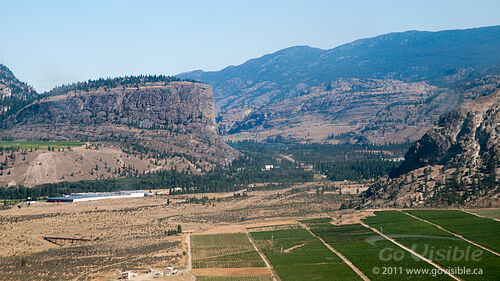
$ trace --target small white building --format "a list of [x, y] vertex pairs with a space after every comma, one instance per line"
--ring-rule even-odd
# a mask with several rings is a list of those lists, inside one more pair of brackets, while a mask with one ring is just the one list
[[121, 280], [122, 279], [131, 279], [137, 276], [137, 274], [132, 272], [133, 271], [124, 271], [126, 272], [122, 272]]
[[273, 169], [274, 167], [274, 165], [270, 164], [266, 164], [264, 170], [268, 170], [266, 171]]
[[46, 202], [79, 202], [99, 200], [106, 199], [131, 198], [145, 197], [150, 195], [149, 193], [141, 190], [134, 190], [130, 191], [105, 192], [85, 193], [74, 193], [70, 195], [67, 195], [59, 197], [49, 197]]

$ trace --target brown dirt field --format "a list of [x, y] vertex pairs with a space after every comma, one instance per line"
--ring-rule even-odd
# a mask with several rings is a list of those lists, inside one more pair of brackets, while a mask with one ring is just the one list
[[197, 276], [238, 276], [261, 275], [270, 275], [268, 268], [264, 267], [252, 267], [248, 268], [204, 268], [194, 269], [190, 272]]
[[332, 222], [330, 223], [337, 225], [349, 224], [353, 224], [360, 223], [362, 219], [370, 216], [374, 216], [374, 215], [373, 211], [351, 211], [346, 213], [338, 212], [336, 215], [332, 216]]

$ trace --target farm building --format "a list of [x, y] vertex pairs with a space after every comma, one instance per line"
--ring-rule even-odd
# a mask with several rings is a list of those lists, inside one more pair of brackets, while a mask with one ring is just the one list
[[274, 167], [274, 165], [268, 164], [266, 164], [264, 170], [268, 171], [269, 170], [273, 169]]
[[112, 192], [90, 193], [74, 193], [70, 195], [67, 195], [59, 197], [49, 197], [46, 202], [78, 202], [98, 200], [105, 199], [130, 198], [144, 197], [150, 195], [150, 193], [143, 191], [137, 190], [139, 191], [124, 191]]

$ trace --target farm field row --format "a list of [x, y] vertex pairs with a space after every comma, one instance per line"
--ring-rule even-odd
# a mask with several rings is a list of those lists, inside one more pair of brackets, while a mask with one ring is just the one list
[[469, 212], [482, 216], [489, 218], [496, 219], [500, 219], [500, 209], [498, 208], [495, 208], [491, 209], [474, 209], [468, 210]]
[[196, 235], [191, 236], [192, 260], [193, 268], [233, 268], [256, 267], [266, 267], [264, 262], [249, 241], [247, 236], [243, 233], [237, 233], [235, 234]]
[[272, 281], [271, 277], [269, 276], [197, 276], [196, 279], [198, 281]]
[[252, 238], [257, 246], [264, 254], [272, 265], [282, 281], [297, 280], [362, 280], [359, 276], [346, 264], [337, 256], [332, 252], [319, 240], [304, 229], [297, 226], [294, 228], [255, 232], [250, 232]]
[[398, 211], [376, 211], [375, 216], [362, 219], [365, 223], [376, 229], [380, 229], [383, 234], [391, 236], [395, 240], [425, 257], [430, 259], [447, 269], [466, 269], [475, 270], [476, 274], [468, 274], [465, 272], [459, 272], [454, 274], [464, 280], [496, 280], [498, 277], [498, 265], [500, 262], [500, 258], [484, 250], [450, 234], [430, 224], [418, 220]]
[[[399, 211], [376, 211], [373, 216], [361, 220], [369, 226], [380, 231], [381, 235], [359, 223], [342, 225], [333, 225], [330, 218], [309, 219], [301, 221], [315, 234], [347, 258], [371, 280], [452, 280], [452, 278], [425, 261], [420, 259], [401, 247], [386, 239], [383, 235], [387, 235], [408, 248], [433, 261], [463, 280], [495, 280], [498, 275], [499, 257], [449, 233], [433, 225], [419, 220]], [[258, 250], [264, 254], [282, 281], [309, 280], [362, 280], [355, 272], [317, 238], [299, 224], [247, 229]], [[198, 235], [192, 236], [193, 268], [233, 268], [266, 266], [244, 233], [232, 234]], [[461, 211], [443, 210], [404, 210], [410, 214], [429, 221], [487, 247], [494, 249], [498, 246], [500, 233], [497, 221], [481, 218]], [[271, 280], [269, 275], [253, 276], [197, 276], [197, 280], [208, 281], [250, 281]], [[474, 271], [468, 274], [465, 270]]]
[[340, 225], [338, 226], [329, 223], [330, 219], [321, 219], [301, 221], [311, 229], [311, 231], [320, 237], [327, 243], [343, 254], [347, 258], [369, 278], [372, 280], [453, 280], [446, 275], [420, 275], [412, 274], [406, 271], [408, 269], [419, 269], [431, 271], [435, 268], [423, 260], [418, 260], [408, 252], [367, 228], [359, 224]]
[[478, 217], [474, 215], [457, 210], [410, 210], [406, 212], [441, 226], [450, 231], [460, 235], [497, 252], [500, 252], [500, 222], [490, 219]]

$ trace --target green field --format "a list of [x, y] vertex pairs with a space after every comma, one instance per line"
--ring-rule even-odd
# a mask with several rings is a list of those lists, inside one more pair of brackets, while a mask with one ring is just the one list
[[310, 234], [307, 230], [300, 228], [288, 229], [258, 232], [251, 232], [252, 237], [257, 246], [266, 256], [279, 276], [284, 281], [295, 280], [360, 280], [359, 276], [346, 264], [315, 237]]
[[193, 268], [232, 268], [255, 267], [265, 267], [265, 264], [244, 233], [238, 233], [236, 234], [199, 235], [195, 235], [191, 237], [191, 248]]
[[[373, 280], [453, 280], [447, 276], [441, 276], [411, 275], [406, 273], [404, 269], [411, 268], [433, 269], [434, 267], [423, 261], [417, 261], [413, 259], [412, 255], [396, 245], [375, 233], [371, 230], [359, 224], [342, 225], [338, 226], [323, 222], [314, 223], [313, 220], [304, 221], [316, 235], [320, 236], [327, 243], [339, 251], [357, 267], [368, 277]], [[404, 253], [401, 260], [399, 260], [399, 253]], [[397, 260], [391, 258], [397, 252]], [[374, 268], [381, 270], [377, 273], [374, 273]]]
[[81, 146], [85, 144], [84, 142], [74, 141], [0, 141], [0, 148], [9, 148], [28, 149], [32, 148], [33, 149], [48, 149], [48, 147], [54, 147], [55, 149], [62, 148]]
[[500, 253], [500, 222], [490, 219], [482, 218], [457, 210], [412, 210], [407, 212], [421, 218], [437, 224], [450, 231], [461, 235], [475, 242]]
[[482, 274], [455, 274], [465, 280], [497, 280], [499, 275], [498, 263], [500, 265], [500, 258], [444, 231], [430, 224], [420, 221], [398, 211], [378, 211], [374, 217], [367, 217], [363, 221], [369, 225], [377, 229], [381, 229], [383, 233], [392, 237], [397, 241], [441, 265], [445, 268], [455, 269], [460, 268], [465, 268], [473, 270], [482, 271]]
[[197, 276], [196, 279], [198, 281], [272, 281], [271, 277], [269, 276], [226, 276], [222, 277], [216, 276]]
[[495, 208], [497, 209], [472, 209], [467, 211], [471, 211], [469, 212], [482, 216], [495, 219], [500, 219], [500, 208]]

